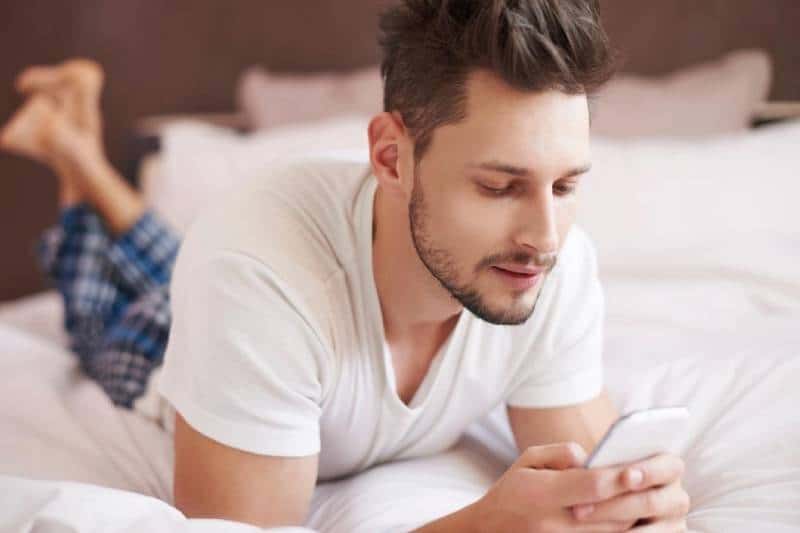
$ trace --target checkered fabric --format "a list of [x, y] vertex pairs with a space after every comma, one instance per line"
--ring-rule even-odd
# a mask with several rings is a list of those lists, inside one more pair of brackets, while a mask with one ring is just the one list
[[37, 242], [36, 253], [42, 269], [62, 295], [64, 304], [64, 325], [70, 337], [70, 347], [78, 356], [82, 369], [101, 386], [115, 404], [131, 408], [135, 399], [144, 392], [150, 373], [161, 363], [166, 346], [170, 322], [168, 284], [180, 241], [152, 210], [148, 210], [124, 233], [113, 237], [99, 216], [85, 203], [79, 203], [62, 209], [57, 224], [45, 231]]

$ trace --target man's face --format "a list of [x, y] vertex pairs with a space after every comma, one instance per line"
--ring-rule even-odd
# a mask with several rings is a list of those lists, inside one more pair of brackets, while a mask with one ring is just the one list
[[[532, 314], [544, 278], [554, 265], [557, 255], [575, 218], [576, 205], [575, 188], [589, 164], [589, 119], [586, 96], [556, 92], [524, 93], [511, 88], [487, 71], [476, 71], [468, 81], [467, 118], [457, 124], [443, 126], [435, 130], [428, 150], [414, 171], [414, 186], [409, 205], [412, 238], [420, 258], [434, 277], [466, 308], [481, 319], [496, 324], [521, 324]], [[525, 275], [525, 270], [545, 268], [536, 276]], [[521, 171], [508, 172], [499, 166], [516, 167]]]

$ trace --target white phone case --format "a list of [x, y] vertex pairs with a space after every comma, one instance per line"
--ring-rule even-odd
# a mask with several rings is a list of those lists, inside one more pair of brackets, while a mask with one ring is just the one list
[[674, 447], [678, 438], [684, 434], [688, 426], [689, 412], [686, 407], [659, 407], [633, 411], [621, 416], [610, 428], [585, 463], [585, 468], [593, 468], [611, 466], [637, 461], [659, 453], [676, 453]]

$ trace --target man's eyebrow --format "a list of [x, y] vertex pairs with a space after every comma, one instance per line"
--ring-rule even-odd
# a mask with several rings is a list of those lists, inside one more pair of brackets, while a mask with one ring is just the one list
[[[533, 174], [533, 172], [527, 168], [513, 165], [494, 160], [481, 163], [472, 163], [467, 165], [468, 167], [485, 169], [509, 174], [516, 177], [525, 177]], [[561, 178], [566, 178], [582, 174], [589, 171], [591, 167], [591, 162], [587, 164], [571, 169], [564, 174]]]

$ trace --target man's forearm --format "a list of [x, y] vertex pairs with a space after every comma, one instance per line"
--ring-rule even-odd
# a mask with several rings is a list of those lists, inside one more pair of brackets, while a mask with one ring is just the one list
[[452, 532], [473, 533], [479, 533], [482, 529], [479, 524], [479, 515], [476, 502], [452, 513], [426, 524], [415, 530], [411, 533], [448, 533]]

